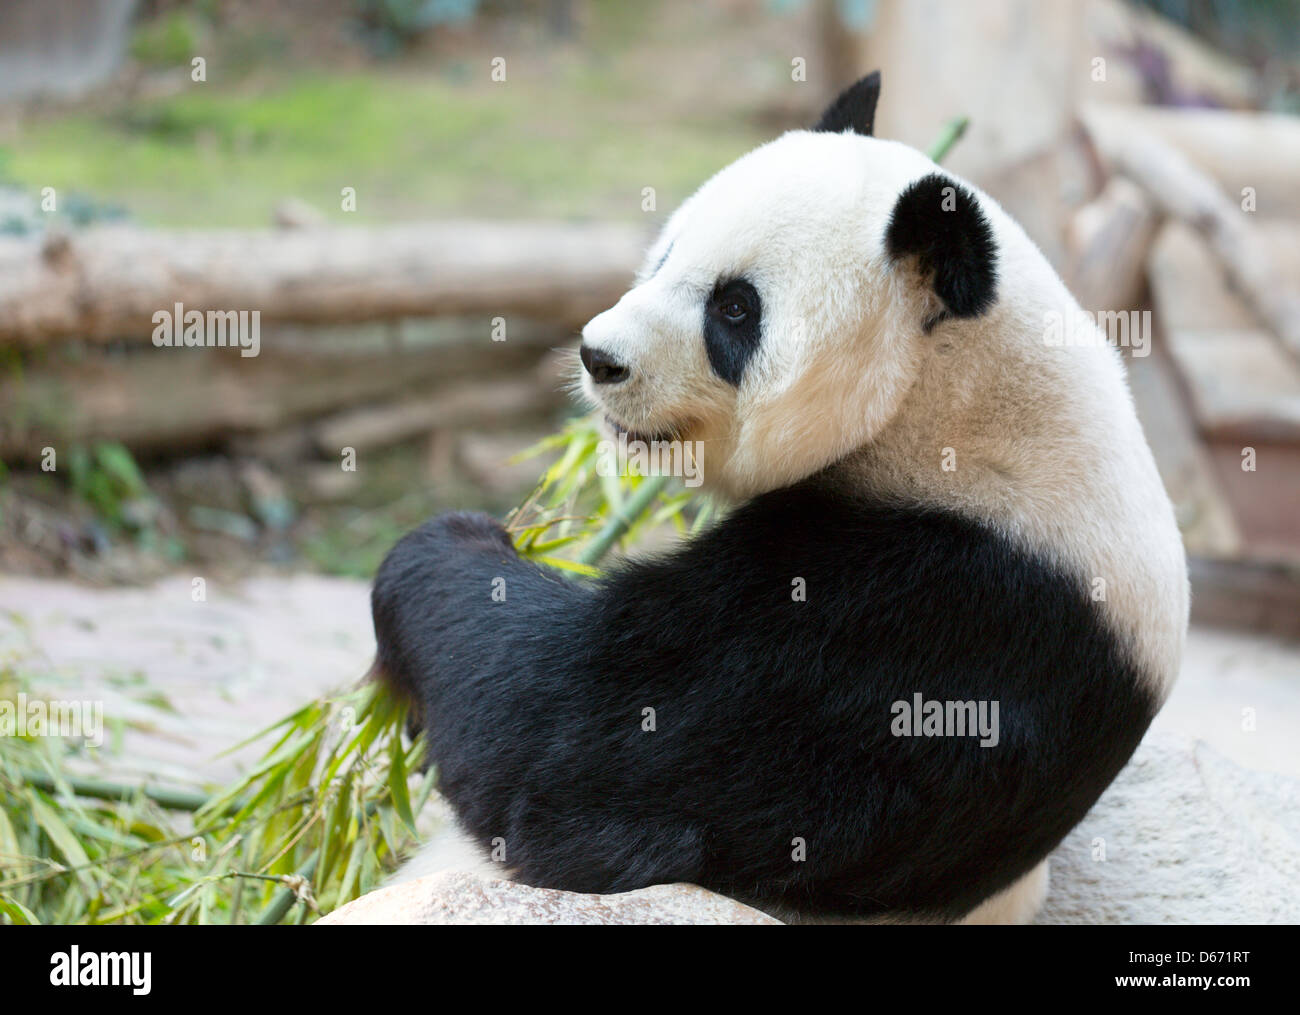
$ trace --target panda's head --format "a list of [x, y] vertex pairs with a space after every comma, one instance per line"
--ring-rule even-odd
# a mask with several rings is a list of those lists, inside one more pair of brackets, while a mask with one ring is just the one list
[[635, 438], [703, 442], [702, 477], [713, 488], [743, 497], [802, 479], [869, 441], [892, 419], [917, 372], [924, 344], [936, 328], [979, 317], [995, 305], [997, 250], [978, 197], [913, 148], [870, 137], [880, 79], [874, 73], [841, 94], [812, 131], [793, 131], [749, 153], [714, 176], [675, 212], [652, 247], [634, 286], [618, 303], [586, 324], [581, 350], [583, 391], [606, 415], [611, 425]]

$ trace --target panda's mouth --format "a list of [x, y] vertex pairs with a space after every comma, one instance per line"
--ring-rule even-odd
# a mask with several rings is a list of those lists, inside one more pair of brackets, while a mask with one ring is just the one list
[[625, 436], [629, 442], [640, 442], [648, 445], [654, 442], [668, 442], [674, 439], [671, 434], [663, 432], [650, 432], [635, 430], [625, 426], [607, 414], [604, 419], [617, 436]]

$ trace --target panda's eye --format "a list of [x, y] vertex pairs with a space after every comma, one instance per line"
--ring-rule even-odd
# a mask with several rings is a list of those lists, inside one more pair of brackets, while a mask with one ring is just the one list
[[742, 284], [733, 283], [715, 293], [712, 301], [714, 312], [732, 325], [738, 325], [746, 321], [752, 312], [751, 304], [747, 297]]

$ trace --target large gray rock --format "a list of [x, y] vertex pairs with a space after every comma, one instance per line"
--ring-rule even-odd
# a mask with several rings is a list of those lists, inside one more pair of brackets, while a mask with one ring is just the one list
[[462, 871], [446, 871], [373, 891], [319, 920], [322, 925], [386, 924], [779, 924], [775, 919], [735, 901], [689, 884], [658, 885], [624, 894], [594, 895], [542, 889]]
[[1244, 769], [1201, 742], [1181, 735], [1152, 732], [1097, 805], [1052, 855], [1050, 892], [1037, 923], [1300, 923], [1300, 781], [1290, 776]]
[[[1152, 731], [1103, 798], [1051, 857], [1051, 888], [1038, 923], [1300, 923], [1300, 780], [1290, 776], [1249, 770], [1231, 762], [1200, 741], [1180, 734]], [[539, 889], [465, 871], [447, 870], [380, 889], [322, 919], [323, 924], [389, 923], [410, 924], [451, 923], [483, 924], [778, 923], [756, 910], [690, 884], [663, 885], [618, 895], [598, 896]]]

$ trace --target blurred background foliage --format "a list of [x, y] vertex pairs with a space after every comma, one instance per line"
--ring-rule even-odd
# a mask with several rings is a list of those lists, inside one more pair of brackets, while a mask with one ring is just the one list
[[[863, 68], [860, 43], [891, 16], [880, 0], [722, 0], [708, 4], [593, 0], [98, 0], [86, 10], [81, 38], [74, 18], [64, 19], [43, 60], [30, 59], [33, 28], [12, 15], [0, 43], [26, 47], [0, 76], [0, 232], [18, 236], [126, 221], [145, 227], [264, 227], [286, 215], [328, 224], [389, 223], [455, 218], [620, 222], [652, 228], [714, 170], [783, 129], [807, 123], [829, 94]], [[79, 462], [118, 442], [137, 458], [152, 498], [129, 497], [137, 509], [127, 524], [91, 474], [20, 475], [0, 496], [0, 565], [112, 581], [144, 579], [178, 560], [299, 563], [342, 574], [367, 576], [396, 535], [435, 509], [473, 505], [504, 512], [528, 490], [526, 470], [502, 471], [494, 483], [484, 483], [485, 461], [501, 465], [567, 416], [564, 405], [474, 443], [403, 442], [367, 459], [367, 483], [327, 494], [279, 460], [268, 462], [284, 509], [267, 514], [265, 489], [240, 477], [245, 450], [211, 436], [196, 451], [216, 454], [177, 473], [173, 457], [93, 426], [66, 434]], [[1299, 93], [1297, 5], [1273, 0], [1152, 0], [1144, 5], [1228, 54], [1253, 75], [1250, 100], [1266, 108], [1292, 108]], [[79, 365], [83, 376], [132, 347], [127, 336], [106, 350], [72, 345], [6, 353], [0, 376], [11, 419], [61, 428], [76, 401], [56, 384], [61, 371]], [[1118, 52], [1153, 102], [1240, 105], [1242, 95], [1213, 95], [1179, 81], [1159, 36]], [[912, 144], [925, 144], [955, 108], [909, 118]], [[19, 549], [15, 525], [45, 521], [48, 536], [36, 554]], [[807, 82], [792, 87], [791, 53], [807, 62]], [[340, 207], [340, 185], [356, 189], [355, 211]], [[505, 84], [488, 73], [497, 57], [508, 57]], [[902, 109], [902, 98], [886, 81], [884, 106]], [[102, 65], [101, 79], [88, 84], [77, 69]], [[56, 211], [40, 205], [46, 187], [60, 194]], [[195, 58], [205, 62], [202, 83], [191, 78]], [[655, 206], [647, 213], [643, 191], [652, 185]]]
[[[666, 206], [683, 198], [707, 175], [766, 136], [764, 128], [723, 105], [685, 105], [675, 74], [705, 75], [758, 31], [747, 29], [719, 48], [716, 34], [694, 35], [711, 21], [681, 6], [600, 1], [585, 6], [582, 40], [557, 33], [544, 5], [438, 0], [327, 1], [312, 7], [310, 21], [283, 23], [274, 4], [158, 4], [132, 31], [130, 51], [140, 65], [143, 81], [82, 109], [51, 110], [24, 123], [21, 143], [0, 145], [8, 178], [88, 191], [127, 206], [139, 221], [165, 225], [264, 224], [273, 204], [289, 192], [326, 209], [338, 207], [338, 180], [345, 179], [363, 195], [355, 218], [374, 220], [473, 214], [637, 218], [642, 213], [625, 188], [627, 178], [655, 180]], [[510, 55], [508, 70], [528, 87], [498, 87], [481, 70], [494, 45]], [[209, 62], [206, 88], [185, 88], [184, 70], [197, 54]], [[665, 68], [662, 55], [668, 46], [681, 50]], [[786, 70], [773, 56], [769, 77]]]

